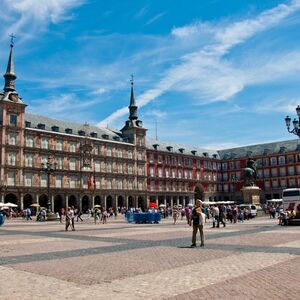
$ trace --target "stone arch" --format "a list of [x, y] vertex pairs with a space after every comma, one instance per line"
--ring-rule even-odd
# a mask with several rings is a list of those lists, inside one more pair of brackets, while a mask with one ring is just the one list
[[63, 197], [60, 195], [56, 195], [54, 198], [54, 212], [59, 212], [61, 209], [62, 208], [66, 207], [65, 206]]
[[119, 197], [118, 195], [117, 203], [117, 207], [121, 207], [125, 206], [125, 204], [124, 197], [120, 195]]
[[97, 195], [98, 196], [95, 196], [94, 200], [94, 204], [97, 205], [101, 205], [101, 197]]
[[138, 205], [137, 206], [143, 210], [147, 209], [146, 208], [146, 205], [144, 197], [140, 196], [138, 198]]
[[128, 208], [130, 208], [135, 207], [134, 202], [134, 198], [131, 196], [129, 196], [128, 199]]
[[112, 196], [108, 195], [110, 196], [107, 196], [106, 201], [106, 207], [107, 205], [106, 209], [108, 209], [112, 207], [113, 207], [113, 201]]
[[39, 196], [39, 203], [40, 207], [42, 207], [47, 208], [48, 202], [48, 196], [44, 194], [43, 194]]
[[197, 184], [194, 189], [194, 198], [197, 199], [204, 200], [204, 189], [202, 185], [201, 184]]
[[11, 203], [18, 204], [18, 198], [15, 194], [11, 193], [9, 193], [5, 195], [4, 202], [6, 203], [10, 202]]
[[89, 208], [89, 197], [86, 195], [85, 194], [82, 198], [82, 212], [86, 212]]
[[24, 209], [29, 208], [30, 208], [31, 204], [33, 204], [33, 198], [31, 194], [26, 194], [23, 199], [23, 207]]
[[72, 195], [71, 195], [68, 200], [68, 206], [70, 207], [74, 206], [72, 207], [76, 207], [77, 205], [76, 206], [77, 200], [76, 196]]

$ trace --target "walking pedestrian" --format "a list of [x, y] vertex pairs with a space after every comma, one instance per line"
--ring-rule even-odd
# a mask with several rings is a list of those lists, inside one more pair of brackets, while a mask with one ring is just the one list
[[192, 215], [191, 219], [192, 221], [189, 225], [191, 226], [193, 221], [193, 226], [192, 243], [191, 247], [196, 247], [196, 236], [199, 229], [201, 242], [200, 247], [204, 247], [204, 233], [203, 229], [205, 221], [205, 215], [206, 214], [202, 213], [202, 201], [199, 199], [197, 199], [195, 205], [195, 206], [192, 211]]

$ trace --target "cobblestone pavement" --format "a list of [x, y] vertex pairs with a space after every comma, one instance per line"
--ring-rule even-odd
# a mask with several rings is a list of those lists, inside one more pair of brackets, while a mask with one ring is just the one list
[[300, 228], [278, 226], [277, 221], [263, 217], [237, 224], [229, 224], [224, 228], [212, 228], [210, 219], [205, 226], [205, 247], [190, 248], [191, 240], [191, 229], [183, 219], [173, 226], [171, 219], [163, 221], [159, 224], [128, 224], [120, 217], [116, 220], [109, 220], [108, 224], [93, 224], [92, 220], [85, 219], [84, 222], [76, 223], [76, 231], [64, 232], [64, 225], [57, 222], [41, 223], [33, 221], [27, 222], [23, 220], [8, 220], [0, 229], [1, 246], [0, 251], [0, 299], [153, 299], [300, 299]]

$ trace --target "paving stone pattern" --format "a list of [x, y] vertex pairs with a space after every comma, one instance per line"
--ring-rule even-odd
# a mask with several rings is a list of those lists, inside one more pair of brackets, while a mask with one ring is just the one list
[[116, 220], [109, 220], [108, 224], [93, 224], [93, 220], [84, 219], [84, 222], [76, 223], [76, 231], [64, 232], [64, 225], [57, 222], [50, 223], [27, 222], [23, 220], [8, 220], [0, 230], [1, 245], [0, 252], [0, 299], [153, 299], [300, 299], [300, 227], [288, 227], [278, 226], [276, 221], [264, 217], [236, 224], [229, 224], [224, 228], [211, 228], [211, 219], [205, 226], [205, 248], [190, 248], [192, 230], [183, 219], [173, 226], [171, 219], [163, 221], [159, 224], [128, 224], [121, 217]]

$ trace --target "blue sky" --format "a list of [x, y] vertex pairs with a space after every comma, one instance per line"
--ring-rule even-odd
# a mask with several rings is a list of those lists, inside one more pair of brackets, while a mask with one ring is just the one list
[[4, 75], [9, 51], [9, 33], [16, 35], [15, 48], [15, 59], [18, 91], [28, 105], [27, 111], [61, 119], [66, 119], [82, 123], [87, 122], [106, 127], [121, 129], [127, 117], [130, 91], [130, 75], [134, 73], [136, 98], [139, 106], [139, 116], [148, 130], [147, 135], [154, 138], [156, 122], [158, 139], [179, 143], [217, 149], [295, 138], [285, 129], [284, 118], [287, 114], [295, 117], [295, 108], [300, 102], [300, 0], [277, 1], [273, 0], [162, 0], [158, 1], [134, 0], [112, 1], [92, 0], [0, 0], [0, 64]]

